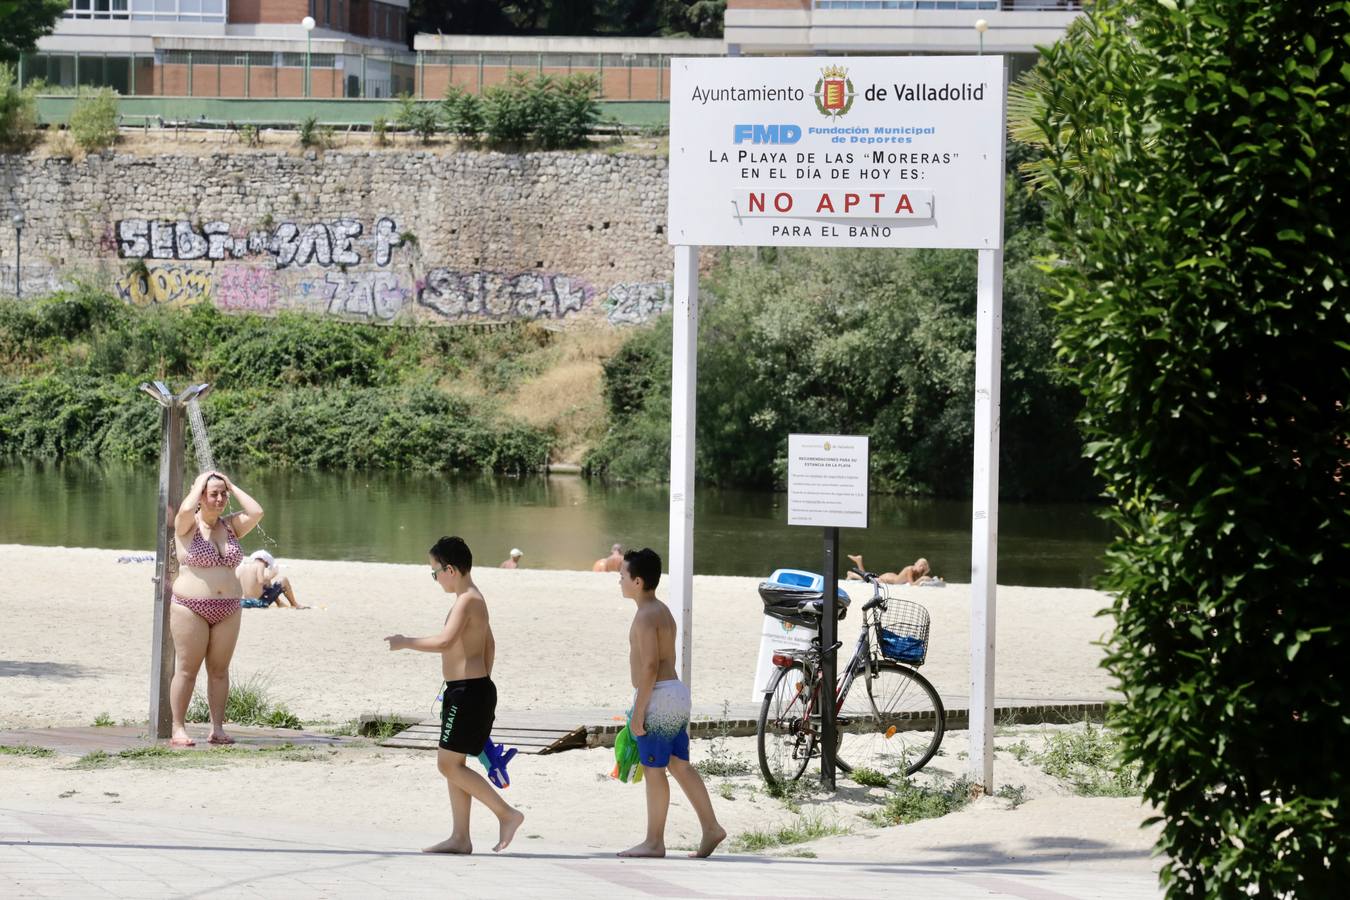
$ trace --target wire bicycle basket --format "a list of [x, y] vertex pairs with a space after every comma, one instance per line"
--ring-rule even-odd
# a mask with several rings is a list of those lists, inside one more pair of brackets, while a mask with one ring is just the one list
[[882, 657], [916, 667], [924, 664], [928, 648], [930, 629], [930, 615], [925, 607], [912, 601], [889, 598], [879, 614], [879, 623], [875, 637]]

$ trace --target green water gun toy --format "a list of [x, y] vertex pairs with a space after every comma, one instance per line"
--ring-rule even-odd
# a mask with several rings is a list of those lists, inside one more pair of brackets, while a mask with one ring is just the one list
[[630, 730], [629, 726], [625, 725], [616, 735], [614, 748], [615, 764], [610, 776], [619, 780], [624, 783], [637, 783], [641, 781], [643, 776], [642, 767], [639, 763], [640, 755], [637, 743]]

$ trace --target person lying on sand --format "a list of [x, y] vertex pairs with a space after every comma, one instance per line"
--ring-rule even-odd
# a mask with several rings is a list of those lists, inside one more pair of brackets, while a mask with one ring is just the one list
[[[880, 573], [877, 577], [881, 583], [890, 584], [916, 584], [924, 582], [930, 579], [930, 567], [928, 561], [924, 558], [919, 558], [913, 564], [906, 566], [898, 572], [888, 572]], [[859, 570], [867, 571], [861, 554], [847, 556]], [[848, 580], [860, 580], [860, 576], [851, 571], [847, 575]]]

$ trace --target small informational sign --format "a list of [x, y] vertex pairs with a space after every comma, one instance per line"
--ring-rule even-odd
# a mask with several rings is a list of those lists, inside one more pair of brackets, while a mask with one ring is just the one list
[[788, 483], [788, 525], [866, 528], [868, 523], [868, 500], [869, 440], [867, 436], [794, 434], [789, 436]]
[[1003, 171], [1005, 75], [1002, 56], [718, 58], [672, 60], [669, 242], [678, 245], [918, 247], [996, 249], [1002, 246], [1001, 191]]

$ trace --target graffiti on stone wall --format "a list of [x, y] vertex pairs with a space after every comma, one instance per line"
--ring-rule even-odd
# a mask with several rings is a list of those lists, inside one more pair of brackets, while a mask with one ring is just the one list
[[510, 274], [491, 272], [465, 272], [436, 267], [418, 284], [417, 303], [452, 321], [469, 319], [497, 321], [509, 319], [562, 319], [585, 308], [594, 296], [595, 290], [584, 281], [566, 275], [530, 273]]
[[155, 306], [179, 308], [208, 300], [212, 293], [212, 274], [210, 270], [184, 266], [158, 266], [141, 271], [132, 271], [118, 278], [115, 285], [119, 296], [122, 300], [138, 307]]
[[400, 313], [413, 294], [413, 290], [403, 285], [397, 274], [391, 272], [371, 271], [352, 272], [327, 272], [322, 279], [308, 279], [299, 281], [300, 305], [305, 308], [314, 308], [321, 303], [323, 311], [330, 315], [373, 321], [391, 321]]
[[236, 266], [223, 266], [215, 270], [216, 281], [215, 302], [218, 308], [228, 311], [268, 312], [278, 308], [281, 293], [274, 270], [262, 267]]
[[284, 222], [270, 229], [232, 230], [228, 222], [218, 221], [207, 222], [199, 226], [190, 221], [134, 218], [119, 220], [116, 225], [117, 252], [121, 258], [219, 262], [267, 255], [273, 258], [277, 269], [310, 265], [328, 267], [357, 266], [369, 259], [384, 268], [390, 264], [393, 249], [404, 242], [393, 217], [384, 216], [377, 219], [369, 234], [360, 220], [348, 218], [302, 224]]
[[619, 283], [610, 287], [604, 305], [608, 322], [612, 325], [639, 325], [658, 317], [671, 307], [672, 287], [670, 283], [654, 282], [650, 283]]

